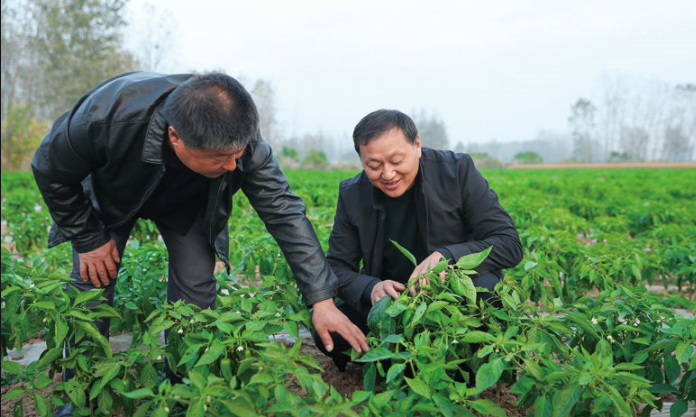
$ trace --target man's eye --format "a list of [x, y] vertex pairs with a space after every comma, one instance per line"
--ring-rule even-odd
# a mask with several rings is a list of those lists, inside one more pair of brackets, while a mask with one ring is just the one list
[[379, 166], [369, 166], [367, 167], [371, 170], [375, 170], [379, 169]]

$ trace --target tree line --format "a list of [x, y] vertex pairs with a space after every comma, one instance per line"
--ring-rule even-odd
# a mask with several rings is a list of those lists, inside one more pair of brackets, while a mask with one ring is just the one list
[[[149, 19], [135, 50], [127, 49], [124, 37], [128, 24], [124, 12], [126, 0], [2, 0], [1, 59], [0, 70], [2, 78], [0, 114], [2, 118], [2, 170], [27, 169], [34, 150], [55, 119], [74, 104], [81, 94], [111, 76], [134, 70], [156, 70], [172, 47], [169, 17], [147, 5], [142, 12]], [[696, 144], [696, 84], [685, 84], [672, 87], [661, 84], [639, 85], [618, 77], [605, 83], [600, 100], [579, 99], [571, 107], [568, 121], [573, 141], [568, 145], [557, 135], [547, 135], [514, 154], [516, 162], [540, 161], [539, 150], [572, 147], [570, 162], [631, 161], [692, 161]], [[283, 166], [291, 168], [318, 169], [342, 168], [353, 169], [360, 166], [350, 137], [336, 137], [321, 131], [290, 134], [279, 120], [275, 86], [268, 80], [242, 77], [237, 77], [250, 90], [259, 110], [261, 131], [274, 148]], [[412, 108], [410, 114], [417, 124], [423, 146], [471, 153], [489, 167], [502, 166], [496, 147], [459, 141], [452, 145], [445, 121], [435, 112]], [[554, 146], [537, 146], [539, 141], [546, 143], [553, 137]]]
[[680, 162], [693, 160], [696, 146], [696, 84], [681, 84], [673, 86], [655, 82], [647, 82], [618, 77], [606, 77], [603, 83], [599, 100], [593, 102], [586, 98], [579, 98], [571, 107], [571, 113], [568, 120], [572, 135], [574, 159], [579, 162], [630, 162], [657, 161]]

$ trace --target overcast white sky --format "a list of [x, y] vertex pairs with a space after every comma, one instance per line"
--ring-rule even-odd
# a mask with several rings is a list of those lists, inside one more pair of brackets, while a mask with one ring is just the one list
[[151, 21], [154, 16], [141, 16], [144, 2], [167, 14], [173, 25], [173, 47], [160, 70], [166, 73], [223, 69], [230, 75], [269, 79], [276, 86], [279, 121], [288, 134], [320, 130], [332, 135], [349, 137], [358, 119], [377, 108], [395, 108], [407, 112], [421, 108], [438, 113], [447, 124], [451, 145], [496, 139], [501, 142], [532, 139], [541, 128], [566, 132], [569, 107], [580, 97], [593, 97], [598, 91], [603, 75], [619, 75], [674, 84], [696, 81], [696, 1], [688, 0], [483, 1], [405, 0], [332, 2], [311, 0], [243, 1], [203, 0], [132, 0], [128, 10]]

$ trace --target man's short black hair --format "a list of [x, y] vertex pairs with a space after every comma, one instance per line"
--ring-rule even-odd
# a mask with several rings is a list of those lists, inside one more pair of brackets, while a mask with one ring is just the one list
[[200, 150], [215, 150], [234, 149], [244, 147], [255, 138], [257, 132], [259, 116], [255, 105], [251, 96], [237, 80], [225, 74], [213, 73], [193, 77], [179, 86], [167, 97], [164, 112], [168, 122], [176, 131], [187, 147]]
[[394, 128], [400, 129], [404, 134], [410, 143], [415, 143], [418, 132], [414, 122], [409, 116], [397, 110], [381, 109], [369, 114], [361, 119], [354, 129], [353, 135], [353, 139], [356, 152], [360, 153], [360, 145], [366, 145], [372, 140]]

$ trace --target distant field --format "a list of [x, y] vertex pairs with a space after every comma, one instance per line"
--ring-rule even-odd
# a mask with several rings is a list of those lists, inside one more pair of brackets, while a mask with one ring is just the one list
[[648, 163], [588, 163], [566, 164], [512, 164], [507, 166], [508, 169], [629, 169], [627, 168], [636, 169], [696, 169], [696, 163], [691, 162], [677, 163], [655, 163], [652, 162]]

